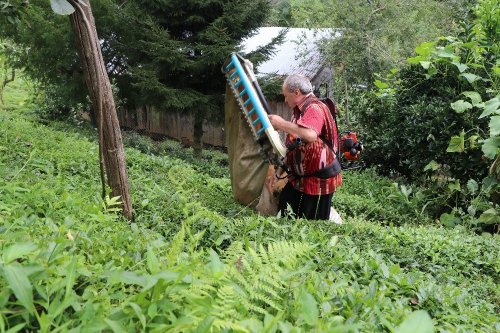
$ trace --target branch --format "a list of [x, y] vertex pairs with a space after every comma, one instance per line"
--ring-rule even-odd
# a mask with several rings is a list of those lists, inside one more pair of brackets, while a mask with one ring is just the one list
[[13, 81], [14, 81], [15, 77], [15, 69], [12, 69], [11, 78], [12, 79], [8, 79], [7, 76], [5, 77], [3, 82], [2, 85], [2, 90], [4, 89], [7, 84]]
[[371, 21], [374, 15], [379, 12], [385, 9], [386, 8], [385, 4], [384, 6], [378, 8], [372, 11], [369, 15], [367, 20], [365, 24], [365, 26], [369, 26], [368, 25]]

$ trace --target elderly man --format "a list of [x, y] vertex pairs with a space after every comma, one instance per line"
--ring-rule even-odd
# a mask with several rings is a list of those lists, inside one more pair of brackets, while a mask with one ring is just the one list
[[[280, 194], [278, 209], [282, 214], [286, 214], [288, 204], [296, 216], [310, 219], [325, 220], [329, 219], [333, 194], [341, 183], [340, 166], [337, 156], [338, 147], [337, 140], [337, 127], [328, 107], [315, 97], [312, 86], [308, 78], [301, 75], [290, 75], [285, 80], [282, 88], [285, 101], [292, 111], [291, 121], [287, 121], [277, 115], [270, 115], [269, 119], [274, 128], [285, 131], [287, 135], [286, 141], [287, 151], [284, 161], [287, 169], [288, 182]], [[277, 180], [285, 174], [285, 170], [279, 168], [273, 177], [268, 178], [267, 184], [271, 189]]]

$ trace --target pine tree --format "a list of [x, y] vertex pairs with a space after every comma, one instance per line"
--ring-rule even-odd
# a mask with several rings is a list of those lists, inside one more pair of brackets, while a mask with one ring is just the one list
[[128, 1], [124, 7], [124, 13], [141, 18], [136, 22], [134, 40], [128, 40], [127, 47], [122, 52], [126, 54], [131, 83], [138, 95], [135, 103], [155, 105], [162, 110], [188, 112], [194, 116], [195, 154], [201, 155], [202, 124], [204, 120], [216, 121], [221, 119], [225, 80], [221, 74], [221, 66], [242, 38], [249, 36], [253, 30], [261, 26], [269, 5], [266, 0], [173, 0], [169, 1]]
[[[255, 29], [263, 25], [269, 6], [268, 0], [184, 0], [142, 1], [100, 0], [91, 3], [103, 56], [109, 76], [118, 88], [120, 98], [127, 101], [127, 107], [132, 108], [150, 104], [165, 112], [180, 112], [193, 114], [195, 120], [194, 125], [195, 143], [200, 154], [203, 120], [221, 121], [225, 80], [221, 72], [222, 64], [243, 38], [250, 36]], [[61, 22], [62, 18], [53, 16], [48, 0], [31, 0], [15, 29], [5, 30], [6, 25], [0, 19], [0, 31], [19, 45], [30, 50], [22, 54], [20, 61], [25, 67], [25, 73], [41, 83], [66, 109], [79, 102], [85, 102], [85, 92], [83, 74], [78, 62], [71, 30]]]

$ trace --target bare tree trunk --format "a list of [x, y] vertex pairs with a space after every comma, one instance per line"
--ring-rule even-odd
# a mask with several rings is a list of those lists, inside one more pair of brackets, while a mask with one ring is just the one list
[[[106, 174], [108, 184], [111, 189], [113, 196], [120, 196], [123, 204], [122, 211], [125, 217], [132, 220], [133, 214], [125, 158], [121, 134], [110, 82], [103, 59], [89, 0], [80, 1], [69, 0], [75, 9], [74, 13], [70, 15], [71, 24], [76, 37], [77, 47], [81, 62], [86, 83], [96, 116], [99, 130], [99, 160], [101, 168], [101, 179], [104, 189]], [[105, 175], [103, 169], [107, 170]]]

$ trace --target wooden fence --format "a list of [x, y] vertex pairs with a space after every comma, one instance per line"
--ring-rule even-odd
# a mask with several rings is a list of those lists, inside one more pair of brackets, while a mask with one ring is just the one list
[[[188, 144], [193, 142], [194, 135], [193, 134], [194, 120], [192, 116], [188, 114], [178, 113], [170, 113], [164, 112], [153, 107], [146, 106], [133, 110], [122, 109], [117, 111], [120, 124], [122, 128], [135, 130], [141, 133], [154, 137], [166, 137], [178, 140]], [[202, 143], [208, 145], [218, 147], [226, 147], [224, 127], [223, 123], [219, 125], [205, 122], [203, 126], [203, 130]], [[288, 120], [291, 115], [288, 106], [282, 102], [271, 102], [269, 105], [272, 113], [277, 114]]]

